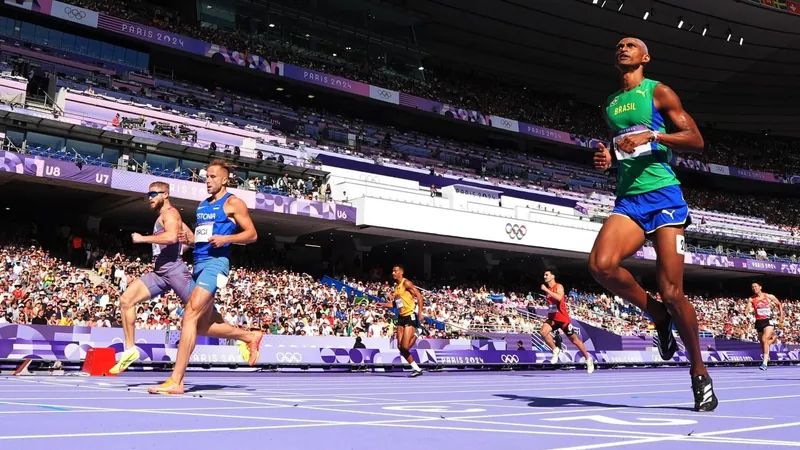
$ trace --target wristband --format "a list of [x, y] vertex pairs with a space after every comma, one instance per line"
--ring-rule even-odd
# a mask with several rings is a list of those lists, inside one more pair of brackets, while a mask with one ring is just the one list
[[660, 142], [662, 136], [660, 132], [656, 131], [651, 131], [651, 135], [649, 141], [650, 142], [656, 142], [656, 143]]

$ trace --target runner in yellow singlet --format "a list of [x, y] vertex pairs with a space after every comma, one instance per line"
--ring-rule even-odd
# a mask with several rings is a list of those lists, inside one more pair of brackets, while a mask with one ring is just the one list
[[[412, 371], [409, 377], [417, 377], [423, 373], [411, 355], [410, 350], [416, 342], [416, 329], [422, 316], [424, 304], [422, 295], [412, 282], [404, 278], [404, 268], [398, 265], [393, 268], [392, 273], [394, 279], [397, 283], [391, 297], [391, 302], [376, 304], [380, 306], [390, 308], [395, 307], [398, 311], [398, 317], [396, 333], [398, 349], [403, 357], [412, 367]], [[415, 312], [415, 303], [418, 308], [418, 316]]]

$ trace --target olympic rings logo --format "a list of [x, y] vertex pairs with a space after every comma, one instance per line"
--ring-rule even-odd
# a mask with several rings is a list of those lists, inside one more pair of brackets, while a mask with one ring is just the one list
[[382, 89], [381, 89], [377, 91], [378, 95], [384, 99], [388, 99], [392, 98], [393, 94], [392, 92]]
[[501, 354], [501, 360], [503, 363], [510, 364], [515, 364], [519, 363], [519, 357], [520, 356], [516, 355], [503, 354], [502, 356]]
[[380, 184], [380, 178], [378, 177], [367, 175], [362, 175], [358, 178], [362, 181], [369, 183], [376, 183]]
[[298, 363], [302, 362], [302, 355], [299, 353], [284, 353], [280, 352], [276, 354], [276, 358], [277, 362], [282, 363]]
[[77, 20], [81, 20], [85, 18], [86, 18], [87, 14], [83, 10], [67, 6], [64, 10], [65, 14]]
[[511, 239], [522, 240], [527, 233], [527, 229], [525, 225], [519, 225], [508, 223], [505, 228], [505, 231]]
[[505, 128], [511, 128], [511, 122], [507, 119], [503, 119], [503, 120], [501, 123], [504, 129]]

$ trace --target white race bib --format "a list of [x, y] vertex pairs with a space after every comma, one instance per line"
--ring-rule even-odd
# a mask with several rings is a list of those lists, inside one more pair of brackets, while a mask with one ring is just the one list
[[195, 242], [208, 242], [212, 234], [213, 227], [213, 223], [207, 223], [205, 224], [198, 224], [194, 231], [195, 237]]
[[548, 312], [550, 313], [554, 313], [558, 312], [558, 304], [551, 303], [549, 306]]
[[624, 137], [631, 134], [635, 134], [643, 132], [647, 130], [638, 130], [625, 133], [620, 135], [613, 138], [614, 148], [616, 156], [618, 160], [623, 160], [637, 157], [652, 154], [652, 144], [648, 142], [639, 146], [635, 148], [633, 153], [628, 153], [618, 150], [617, 143]]
[[395, 304], [398, 309], [403, 307], [403, 302], [402, 298], [397, 298], [399, 299], [395, 299]]
[[769, 317], [771, 314], [771, 309], [769, 308], [758, 308], [757, 311], [758, 315], [764, 317]]
[[160, 255], [161, 249], [161, 245], [157, 244], [153, 244], [152, 247], [152, 256], [155, 257], [159, 255]]

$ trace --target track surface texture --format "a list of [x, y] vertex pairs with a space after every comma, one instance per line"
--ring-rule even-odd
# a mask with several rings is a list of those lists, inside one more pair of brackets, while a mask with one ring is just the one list
[[117, 377], [0, 377], [0, 449], [101, 448], [128, 449], [231, 448], [314, 449], [496, 449], [590, 449], [598, 448], [701, 449], [767, 446], [800, 448], [800, 367], [771, 367], [766, 373], [750, 367], [711, 369], [720, 405], [714, 413], [694, 413], [687, 369], [601, 369], [589, 376], [584, 370], [433, 373], [409, 380], [404, 373], [264, 373], [188, 372], [186, 380], [187, 393], [182, 396], [149, 395], [145, 389], [166, 379], [166, 373], [131, 372]]

